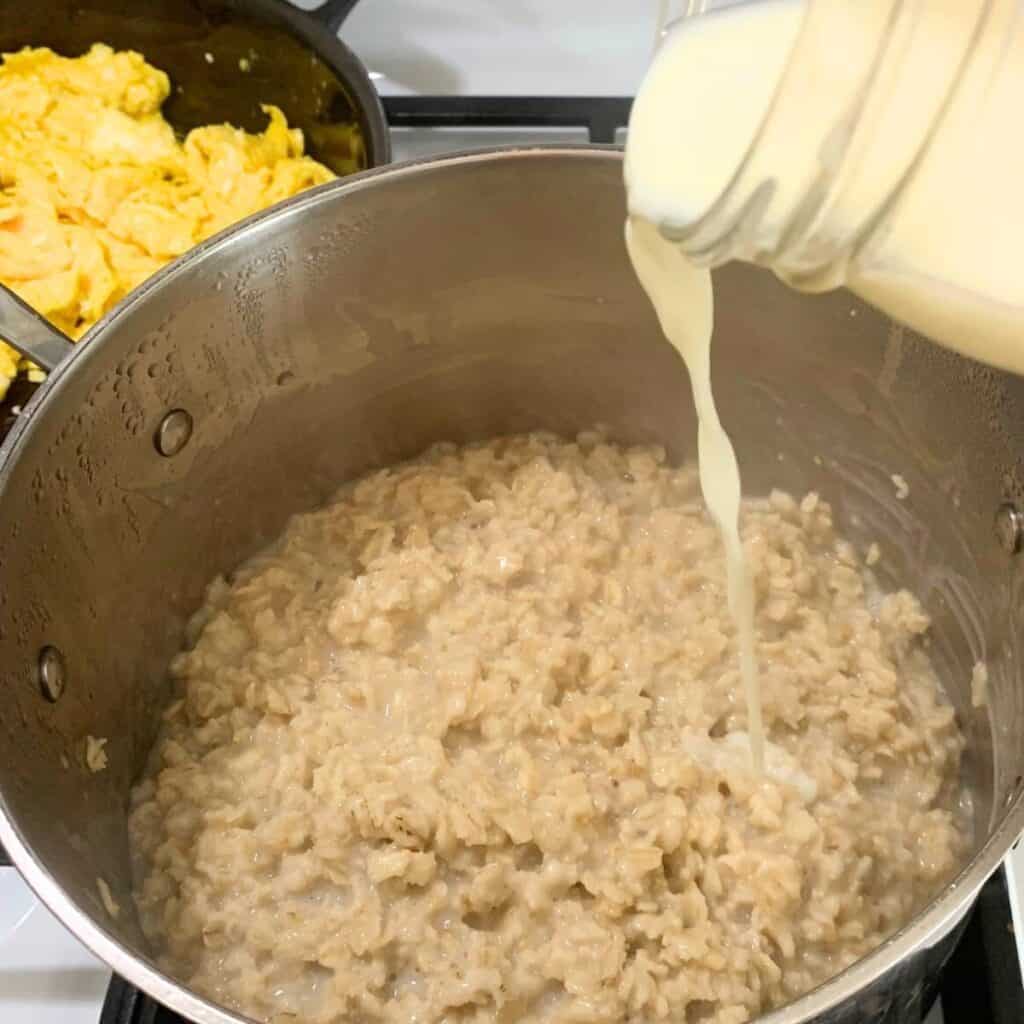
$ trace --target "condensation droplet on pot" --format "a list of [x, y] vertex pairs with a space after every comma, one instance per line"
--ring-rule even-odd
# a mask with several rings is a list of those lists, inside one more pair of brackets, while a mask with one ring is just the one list
[[996, 536], [1003, 550], [1009, 554], [1017, 554], [1021, 549], [1024, 530], [1024, 521], [1019, 510], [1013, 504], [1005, 503], [997, 511], [994, 523]]
[[154, 439], [155, 446], [160, 455], [167, 457], [173, 457], [182, 451], [190, 439], [193, 431], [193, 421], [191, 416], [186, 410], [176, 409], [166, 414], [157, 429]]

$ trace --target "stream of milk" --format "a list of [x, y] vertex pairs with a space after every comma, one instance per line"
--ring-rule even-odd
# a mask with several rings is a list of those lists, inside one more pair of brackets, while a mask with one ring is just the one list
[[712, 393], [710, 355], [713, 326], [713, 296], [710, 272], [691, 266], [677, 246], [663, 238], [654, 224], [640, 218], [630, 218], [626, 225], [626, 245], [636, 273], [654, 307], [664, 333], [686, 361], [698, 420], [698, 459], [701, 488], [708, 511], [721, 534], [726, 554], [728, 602], [737, 629], [741, 674], [746, 702], [751, 751], [755, 771], [764, 770], [764, 737], [760, 689], [755, 652], [754, 593], [751, 573], [739, 532], [741, 486], [739, 470], [733, 446], [720, 421]]

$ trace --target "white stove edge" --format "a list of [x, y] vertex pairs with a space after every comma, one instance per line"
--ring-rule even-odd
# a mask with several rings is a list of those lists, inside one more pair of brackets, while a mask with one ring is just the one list
[[36, 898], [14, 869], [4, 867], [0, 872], [0, 1020], [5, 1024], [97, 1024], [111, 975], [110, 970], [79, 943]]

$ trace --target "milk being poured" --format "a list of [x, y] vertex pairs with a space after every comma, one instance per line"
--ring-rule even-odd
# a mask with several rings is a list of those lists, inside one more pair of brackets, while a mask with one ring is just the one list
[[[689, 262], [681, 248], [660, 233], [659, 225], [680, 221], [708, 205], [743, 155], [743, 132], [755, 129], [771, 97], [750, 89], [770, 74], [779, 75], [787, 53], [766, 53], [763, 68], [753, 68], [739, 53], [722, 55], [712, 31], [694, 47], [680, 47], [673, 36], [662, 49], [648, 73], [632, 110], [626, 152], [626, 179], [630, 216], [626, 225], [626, 244], [635, 272], [652, 303], [666, 337], [682, 355], [688, 369], [698, 421], [698, 459], [701, 488], [709, 514], [721, 534], [726, 558], [728, 603], [737, 631], [739, 658], [753, 767], [758, 773], [764, 769], [764, 731], [756, 655], [755, 602], [751, 572], [739, 532], [741, 480], [733, 446], [718, 417], [711, 384], [711, 341], [713, 329], [713, 296], [710, 272]], [[688, 129], [686, 121], [694, 107], [679, 88], [680, 62], [695, 59], [700, 63], [695, 73], [710, 88], [721, 88], [726, 107], [721, 115], [735, 130], [724, 132], [718, 145], [705, 147], [696, 140], [697, 121]], [[750, 26], [755, 32], [764, 12], [754, 7]], [[693, 143], [690, 152], [677, 144], [681, 137]]]
[[754, 594], [750, 570], [739, 533], [741, 487], [739, 469], [731, 441], [720, 423], [711, 387], [710, 354], [713, 320], [713, 302], [710, 272], [690, 265], [677, 247], [663, 238], [651, 222], [633, 217], [626, 224], [626, 245], [636, 274], [652, 302], [665, 335], [681, 354], [688, 368], [698, 421], [698, 460], [701, 487], [709, 513], [720, 531], [725, 549], [729, 608], [737, 629], [742, 680], [747, 707], [748, 727], [754, 768], [760, 772], [764, 764], [764, 739], [760, 693], [755, 654]]
[[700, 478], [706, 505], [722, 536], [727, 561], [729, 604], [736, 624], [753, 762], [762, 767], [764, 740], [755, 654], [754, 599], [750, 573], [739, 535], [740, 480], [735, 455], [715, 409], [709, 372], [713, 309], [710, 274], [700, 266], [738, 258], [767, 265], [789, 284], [811, 291], [844, 285], [942, 343], [995, 365], [1024, 373], [1024, 278], [1017, 253], [1024, 222], [1024, 138], [1015, 126], [1024, 103], [1024, 24], [1017, 0], [759, 0], [682, 21], [668, 33], [636, 97], [629, 126], [625, 166], [629, 214], [626, 233], [630, 258], [666, 334], [688, 364], [699, 423]]

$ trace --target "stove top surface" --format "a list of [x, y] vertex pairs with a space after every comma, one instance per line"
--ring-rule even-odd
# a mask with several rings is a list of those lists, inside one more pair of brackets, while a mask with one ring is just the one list
[[0, 1020], [5, 1024], [97, 1024], [112, 973], [72, 937], [38, 901], [12, 868], [0, 868]]

